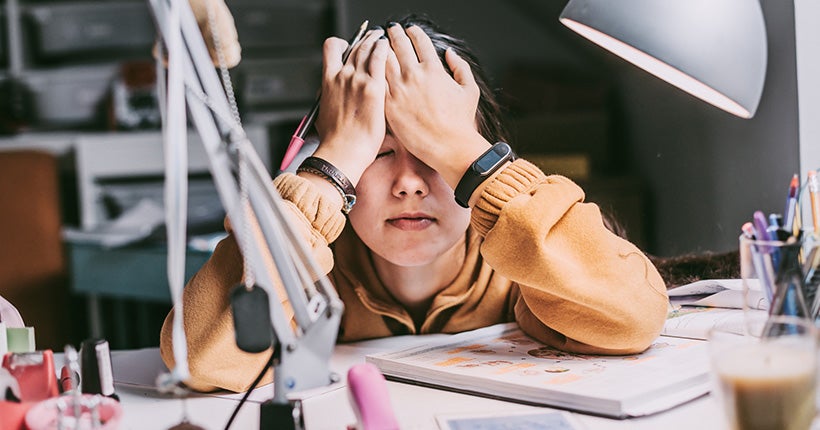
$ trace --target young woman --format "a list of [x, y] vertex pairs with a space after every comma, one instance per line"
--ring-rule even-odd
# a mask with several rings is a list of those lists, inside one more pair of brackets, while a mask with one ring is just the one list
[[[313, 164], [303, 165], [296, 174], [281, 174], [274, 184], [289, 204], [319, 263], [327, 272], [345, 306], [338, 340], [351, 341], [395, 335], [462, 331], [515, 320], [525, 332], [547, 344], [567, 351], [607, 354], [637, 353], [647, 348], [661, 330], [667, 311], [666, 287], [653, 265], [639, 249], [606, 228], [597, 205], [584, 203], [584, 191], [565, 177], [548, 176], [524, 159], [512, 159], [502, 138], [497, 105], [476, 62], [464, 43], [438, 30], [425, 20], [410, 18], [369, 32], [343, 65], [344, 40], [331, 38], [325, 41], [322, 98], [317, 126], [321, 140]], [[235, 240], [230, 236], [219, 245], [210, 261], [191, 280], [184, 294], [191, 377], [187, 384], [196, 390], [245, 390], [269, 358], [269, 352], [249, 355], [235, 347], [228, 293], [242, 278], [242, 262]], [[355, 187], [356, 203], [351, 209], [334, 182], [314, 164], [340, 172]], [[163, 359], [172, 366], [170, 314], [160, 335]], [[470, 167], [478, 159], [478, 170], [492, 170], [485, 180]]]

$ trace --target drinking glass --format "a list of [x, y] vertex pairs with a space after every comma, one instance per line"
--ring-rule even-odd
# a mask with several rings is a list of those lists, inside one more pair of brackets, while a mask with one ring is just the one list
[[709, 332], [709, 347], [715, 393], [722, 405], [730, 428], [734, 430], [809, 430], [816, 413], [817, 359], [817, 334], [813, 323], [807, 319], [784, 315], [767, 315], [763, 313], [746, 319], [745, 330], [730, 330], [715, 328]]

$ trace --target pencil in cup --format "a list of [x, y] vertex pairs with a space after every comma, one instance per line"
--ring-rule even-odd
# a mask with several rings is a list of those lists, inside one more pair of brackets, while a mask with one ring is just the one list
[[803, 269], [805, 274], [804, 282], [805, 286], [804, 290], [804, 294], [807, 306], [809, 306], [810, 316], [815, 319], [820, 315], [820, 295], [817, 294], [817, 290], [820, 285], [820, 247], [816, 242], [816, 237], [812, 236], [815, 241], [811, 246], [804, 263]]
[[800, 261], [800, 255], [815, 255], [815, 249], [804, 252], [803, 247], [808, 245], [813, 246], [800, 239], [792, 237], [785, 241], [775, 240], [758, 240], [745, 234], [740, 236], [740, 261], [744, 292], [744, 307], [756, 309], [767, 309], [771, 315], [790, 315], [808, 317], [810, 304], [806, 299], [809, 292], [805, 281], [807, 275], [805, 262]]
[[[285, 171], [291, 164], [303, 145], [305, 136], [315, 121], [319, 109], [321, 97], [321, 92], [320, 90], [314, 104], [311, 109], [302, 119], [291, 139], [282, 160], [280, 167], [280, 171]], [[342, 56], [342, 64], [346, 62], [354, 46], [360, 42], [367, 28], [369, 21], [365, 20], [361, 25], [355, 35], [349, 42], [348, 46]]]
[[[769, 246], [763, 245], [772, 242], [757, 240], [753, 237], [742, 235], [740, 238], [740, 262], [741, 276], [744, 286], [744, 305], [754, 308], [763, 308], [768, 309], [774, 297], [774, 289], [775, 271]], [[759, 291], [763, 294], [765, 302], [761, 303], [750, 298], [750, 292]]]
[[815, 170], [810, 170], [807, 175], [808, 188], [810, 197], [811, 210], [814, 232], [816, 234], [820, 234], [820, 194], [820, 181], [818, 178]]

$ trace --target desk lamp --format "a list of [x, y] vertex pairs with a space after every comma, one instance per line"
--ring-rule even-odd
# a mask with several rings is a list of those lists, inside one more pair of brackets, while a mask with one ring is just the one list
[[559, 18], [560, 22], [584, 37], [652, 74], [709, 103], [742, 118], [751, 118], [757, 109], [763, 89], [767, 63], [767, 43], [765, 25], [759, 0], [570, 0]]

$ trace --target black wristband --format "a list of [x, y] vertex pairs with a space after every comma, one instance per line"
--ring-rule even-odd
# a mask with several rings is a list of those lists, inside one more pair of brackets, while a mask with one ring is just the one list
[[342, 211], [346, 214], [351, 210], [356, 201], [356, 193], [355, 188], [347, 177], [343, 173], [330, 163], [320, 158], [311, 156], [305, 159], [297, 170], [297, 172], [302, 171], [318, 175], [326, 179], [334, 185], [340, 192], [344, 201], [344, 205]]
[[473, 193], [479, 185], [496, 171], [508, 160], [514, 160], [515, 156], [510, 146], [504, 142], [497, 142], [493, 146], [474, 161], [467, 170], [460, 180], [454, 192], [456, 202], [461, 206], [467, 208], [469, 200]]

